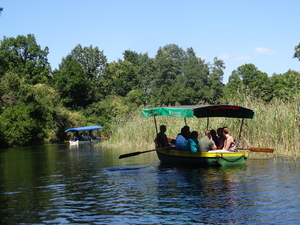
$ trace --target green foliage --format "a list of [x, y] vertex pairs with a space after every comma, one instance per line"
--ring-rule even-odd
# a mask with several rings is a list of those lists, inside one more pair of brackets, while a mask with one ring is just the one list
[[300, 73], [298, 72], [290, 70], [283, 74], [275, 74], [271, 77], [270, 78], [270, 92], [269, 90], [270, 95], [271, 95], [269, 99], [279, 99], [287, 101], [291, 101], [299, 97], [300, 91]]
[[229, 78], [229, 81], [226, 86], [225, 90], [224, 90], [227, 97], [233, 97], [239, 94], [243, 94], [247, 96], [249, 96], [254, 99], [260, 98], [264, 99], [266, 96], [267, 91], [268, 93], [268, 87], [269, 79], [266, 73], [264, 73], [260, 71], [252, 64], [246, 64], [237, 68], [237, 70], [234, 70]]
[[40, 124], [37, 120], [32, 117], [35, 113], [36, 107], [34, 104], [19, 103], [19, 104], [8, 107], [4, 109], [0, 116], [0, 121], [1, 121], [0, 125], [2, 133], [1, 138], [1, 142], [6, 146], [11, 146], [26, 145], [30, 143], [41, 143], [42, 138], [43, 134], [40, 131]]
[[128, 61], [124, 61], [120, 60], [118, 62], [114, 62], [110, 63], [107, 67], [105, 79], [106, 84], [105, 88], [107, 93], [105, 94], [108, 95], [118, 95], [124, 97], [132, 90], [136, 89], [140, 87], [137, 73], [135, 69], [133, 64]]
[[67, 108], [74, 109], [78, 109], [86, 107], [93, 102], [94, 92], [93, 82], [87, 79], [83, 76], [84, 72], [82, 66], [70, 55], [64, 58], [59, 70], [54, 71], [53, 76], [52, 83], [59, 93], [61, 97], [62, 102]]
[[137, 105], [126, 100], [128, 99], [120, 96], [115, 96], [111, 95], [109, 96], [108, 96], [103, 100], [96, 103], [91, 104], [85, 111], [84, 109], [84, 114], [87, 119], [87, 123], [92, 124], [97, 124], [103, 126], [103, 133], [108, 134], [112, 134], [110, 133], [115, 132], [111, 130], [111, 124], [118, 124], [120, 123], [120, 119], [122, 119], [128, 115], [132, 111], [136, 109]]
[[21, 35], [17, 36], [17, 38], [8, 38], [4, 37], [3, 41], [0, 42], [0, 78], [7, 72], [12, 72], [17, 74], [26, 78], [27, 82], [31, 84], [46, 83], [49, 77], [50, 70], [50, 66], [48, 62], [47, 56], [49, 52], [47, 46], [43, 51], [41, 48], [36, 42], [35, 36], [29, 33], [26, 37]]
[[92, 46], [88, 47], [83, 47], [79, 44], [72, 50], [70, 54], [63, 58], [58, 70], [54, 71], [51, 83], [59, 92], [62, 98], [62, 100], [65, 106], [71, 109], [76, 109], [85, 108], [92, 103], [101, 99], [102, 87], [101, 81], [103, 80], [104, 70], [106, 67], [106, 56], [104, 56], [103, 51], [99, 51], [98, 47], [93, 48]]
[[300, 43], [296, 46], [295, 47], [295, 52], [293, 58], [298, 58], [299, 62], [300, 60]]

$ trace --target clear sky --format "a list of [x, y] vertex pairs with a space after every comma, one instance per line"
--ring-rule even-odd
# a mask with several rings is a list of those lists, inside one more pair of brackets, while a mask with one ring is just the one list
[[148, 53], [149, 57], [154, 57], [158, 49], [168, 44], [175, 44], [185, 50], [191, 46], [199, 57], [212, 64], [215, 56], [224, 61], [226, 68], [223, 82], [227, 83], [232, 71], [247, 63], [252, 63], [261, 71], [270, 75], [284, 73], [290, 69], [300, 71], [300, 61], [296, 58], [292, 58], [296, 47], [300, 42], [300, 0], [84, 0], [23, 0], [0, 0], [0, 7], [4, 8], [0, 18], [0, 41], [5, 37], [16, 37], [20, 35], [34, 34], [37, 42], [42, 48], [49, 46], [49, 53], [48, 58], [52, 69], [58, 68], [62, 58], [68, 55], [76, 45], [99, 47], [107, 57], [109, 63], [123, 58], [123, 51], [130, 50], [139, 53]]

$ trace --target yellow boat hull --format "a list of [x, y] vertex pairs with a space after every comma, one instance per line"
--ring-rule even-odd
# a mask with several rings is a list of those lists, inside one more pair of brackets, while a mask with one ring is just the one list
[[244, 164], [247, 159], [249, 155], [249, 152], [226, 152], [222, 151], [218, 152], [219, 151], [209, 152], [198, 152], [194, 153], [185, 151], [170, 150], [162, 149], [157, 149], [156, 151], [159, 159], [163, 163], [178, 165], [183, 165], [206, 166], [220, 166], [239, 165]]

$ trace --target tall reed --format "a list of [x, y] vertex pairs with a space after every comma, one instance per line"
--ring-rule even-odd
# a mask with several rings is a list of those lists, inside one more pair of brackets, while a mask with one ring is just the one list
[[[252, 101], [249, 99], [244, 99], [243, 102], [239, 101], [235, 101], [228, 103], [234, 105], [239, 105], [244, 107], [253, 109], [255, 112], [255, 119], [245, 119], [241, 136], [238, 146], [246, 148], [252, 147], [275, 148], [275, 155], [298, 156], [300, 153], [300, 142], [299, 119], [300, 108], [297, 101], [287, 103], [279, 99], [267, 104], [262, 101]], [[150, 117], [142, 117], [141, 112], [142, 107], [130, 114], [119, 119], [118, 122], [112, 125], [113, 133], [110, 141], [103, 144], [113, 147], [123, 148], [125, 153], [133, 151], [142, 151], [154, 148], [154, 139], [156, 135], [156, 131], [154, 123], [154, 118]], [[209, 118], [209, 129], [216, 129], [219, 127], [229, 127], [231, 135], [238, 139], [241, 121], [241, 119], [227, 118]], [[175, 138], [185, 124], [183, 118], [162, 117], [156, 117], [157, 126], [163, 124], [167, 126], [167, 131], [166, 133], [168, 137]], [[192, 131], [194, 130], [198, 131], [201, 137], [205, 132], [207, 124], [207, 119], [187, 118], [186, 120]]]

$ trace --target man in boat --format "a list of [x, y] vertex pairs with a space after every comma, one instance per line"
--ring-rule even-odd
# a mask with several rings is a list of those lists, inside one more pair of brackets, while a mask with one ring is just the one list
[[217, 148], [217, 147], [214, 142], [212, 138], [210, 130], [206, 130], [208, 131], [205, 131], [205, 136], [200, 139], [199, 142], [199, 148], [200, 152], [207, 152], [211, 150], [216, 150]]
[[170, 146], [166, 135], [165, 133], [167, 129], [165, 125], [161, 125], [160, 127], [160, 131], [157, 135], [156, 140], [155, 138], [155, 143], [157, 148], [165, 147], [169, 147]]

